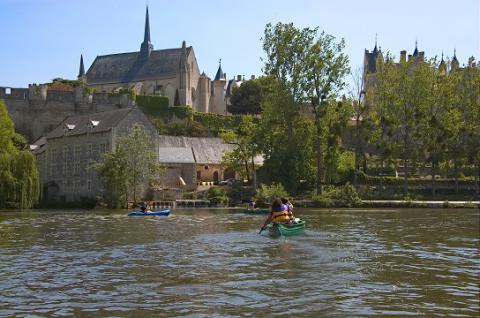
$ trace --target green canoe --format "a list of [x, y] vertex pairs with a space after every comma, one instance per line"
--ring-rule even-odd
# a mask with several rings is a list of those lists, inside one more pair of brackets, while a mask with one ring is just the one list
[[300, 235], [304, 233], [305, 227], [305, 223], [307, 223], [303, 220], [300, 220], [293, 224], [275, 223], [271, 223], [267, 225], [267, 229], [269, 230], [269, 235], [272, 236], [289, 236]]

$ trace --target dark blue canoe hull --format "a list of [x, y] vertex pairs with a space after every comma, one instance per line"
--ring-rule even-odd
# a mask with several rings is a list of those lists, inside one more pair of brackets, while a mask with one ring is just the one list
[[128, 213], [128, 216], [167, 216], [170, 214], [170, 210], [161, 210], [163, 211], [146, 212], [136, 211]]

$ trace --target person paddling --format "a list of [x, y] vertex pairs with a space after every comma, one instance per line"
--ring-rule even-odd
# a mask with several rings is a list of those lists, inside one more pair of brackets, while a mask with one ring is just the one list
[[289, 199], [282, 197], [281, 199], [282, 203], [286, 206], [288, 211], [288, 215], [290, 219], [290, 220], [292, 223], [295, 219], [293, 212], [293, 205], [289, 200]]
[[283, 201], [279, 198], [275, 198], [272, 203], [271, 208], [271, 210], [265, 222], [260, 231], [261, 232], [266, 229], [266, 228], [269, 223], [288, 223], [290, 220], [288, 209], [288, 207], [281, 202]]

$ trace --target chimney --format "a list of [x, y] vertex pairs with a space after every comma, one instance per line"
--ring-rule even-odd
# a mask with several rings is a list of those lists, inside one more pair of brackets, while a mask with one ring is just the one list
[[406, 52], [407, 54], [406, 50], [402, 50], [401, 52], [400, 50], [400, 62], [406, 62]]
[[255, 75], [251, 75], [251, 78], [249, 79], [254, 80], [255, 79]]
[[422, 51], [420, 51], [418, 56], [419, 60], [423, 61], [424, 59], [424, 53], [426, 52]]
[[242, 80], [241, 75], [237, 75], [237, 81], [241, 81]]
[[408, 61], [410, 61], [412, 57], [412, 55], [410, 53], [408, 56]]

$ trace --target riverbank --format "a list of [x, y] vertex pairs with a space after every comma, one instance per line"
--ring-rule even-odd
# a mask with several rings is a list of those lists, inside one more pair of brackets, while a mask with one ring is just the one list
[[360, 205], [345, 206], [333, 204], [332, 206], [318, 206], [311, 200], [299, 200], [294, 202], [295, 206], [308, 208], [321, 207], [356, 208], [360, 207], [367, 208], [400, 208], [448, 208], [469, 208], [476, 209], [480, 208], [480, 201], [461, 201], [417, 200], [362, 200]]

